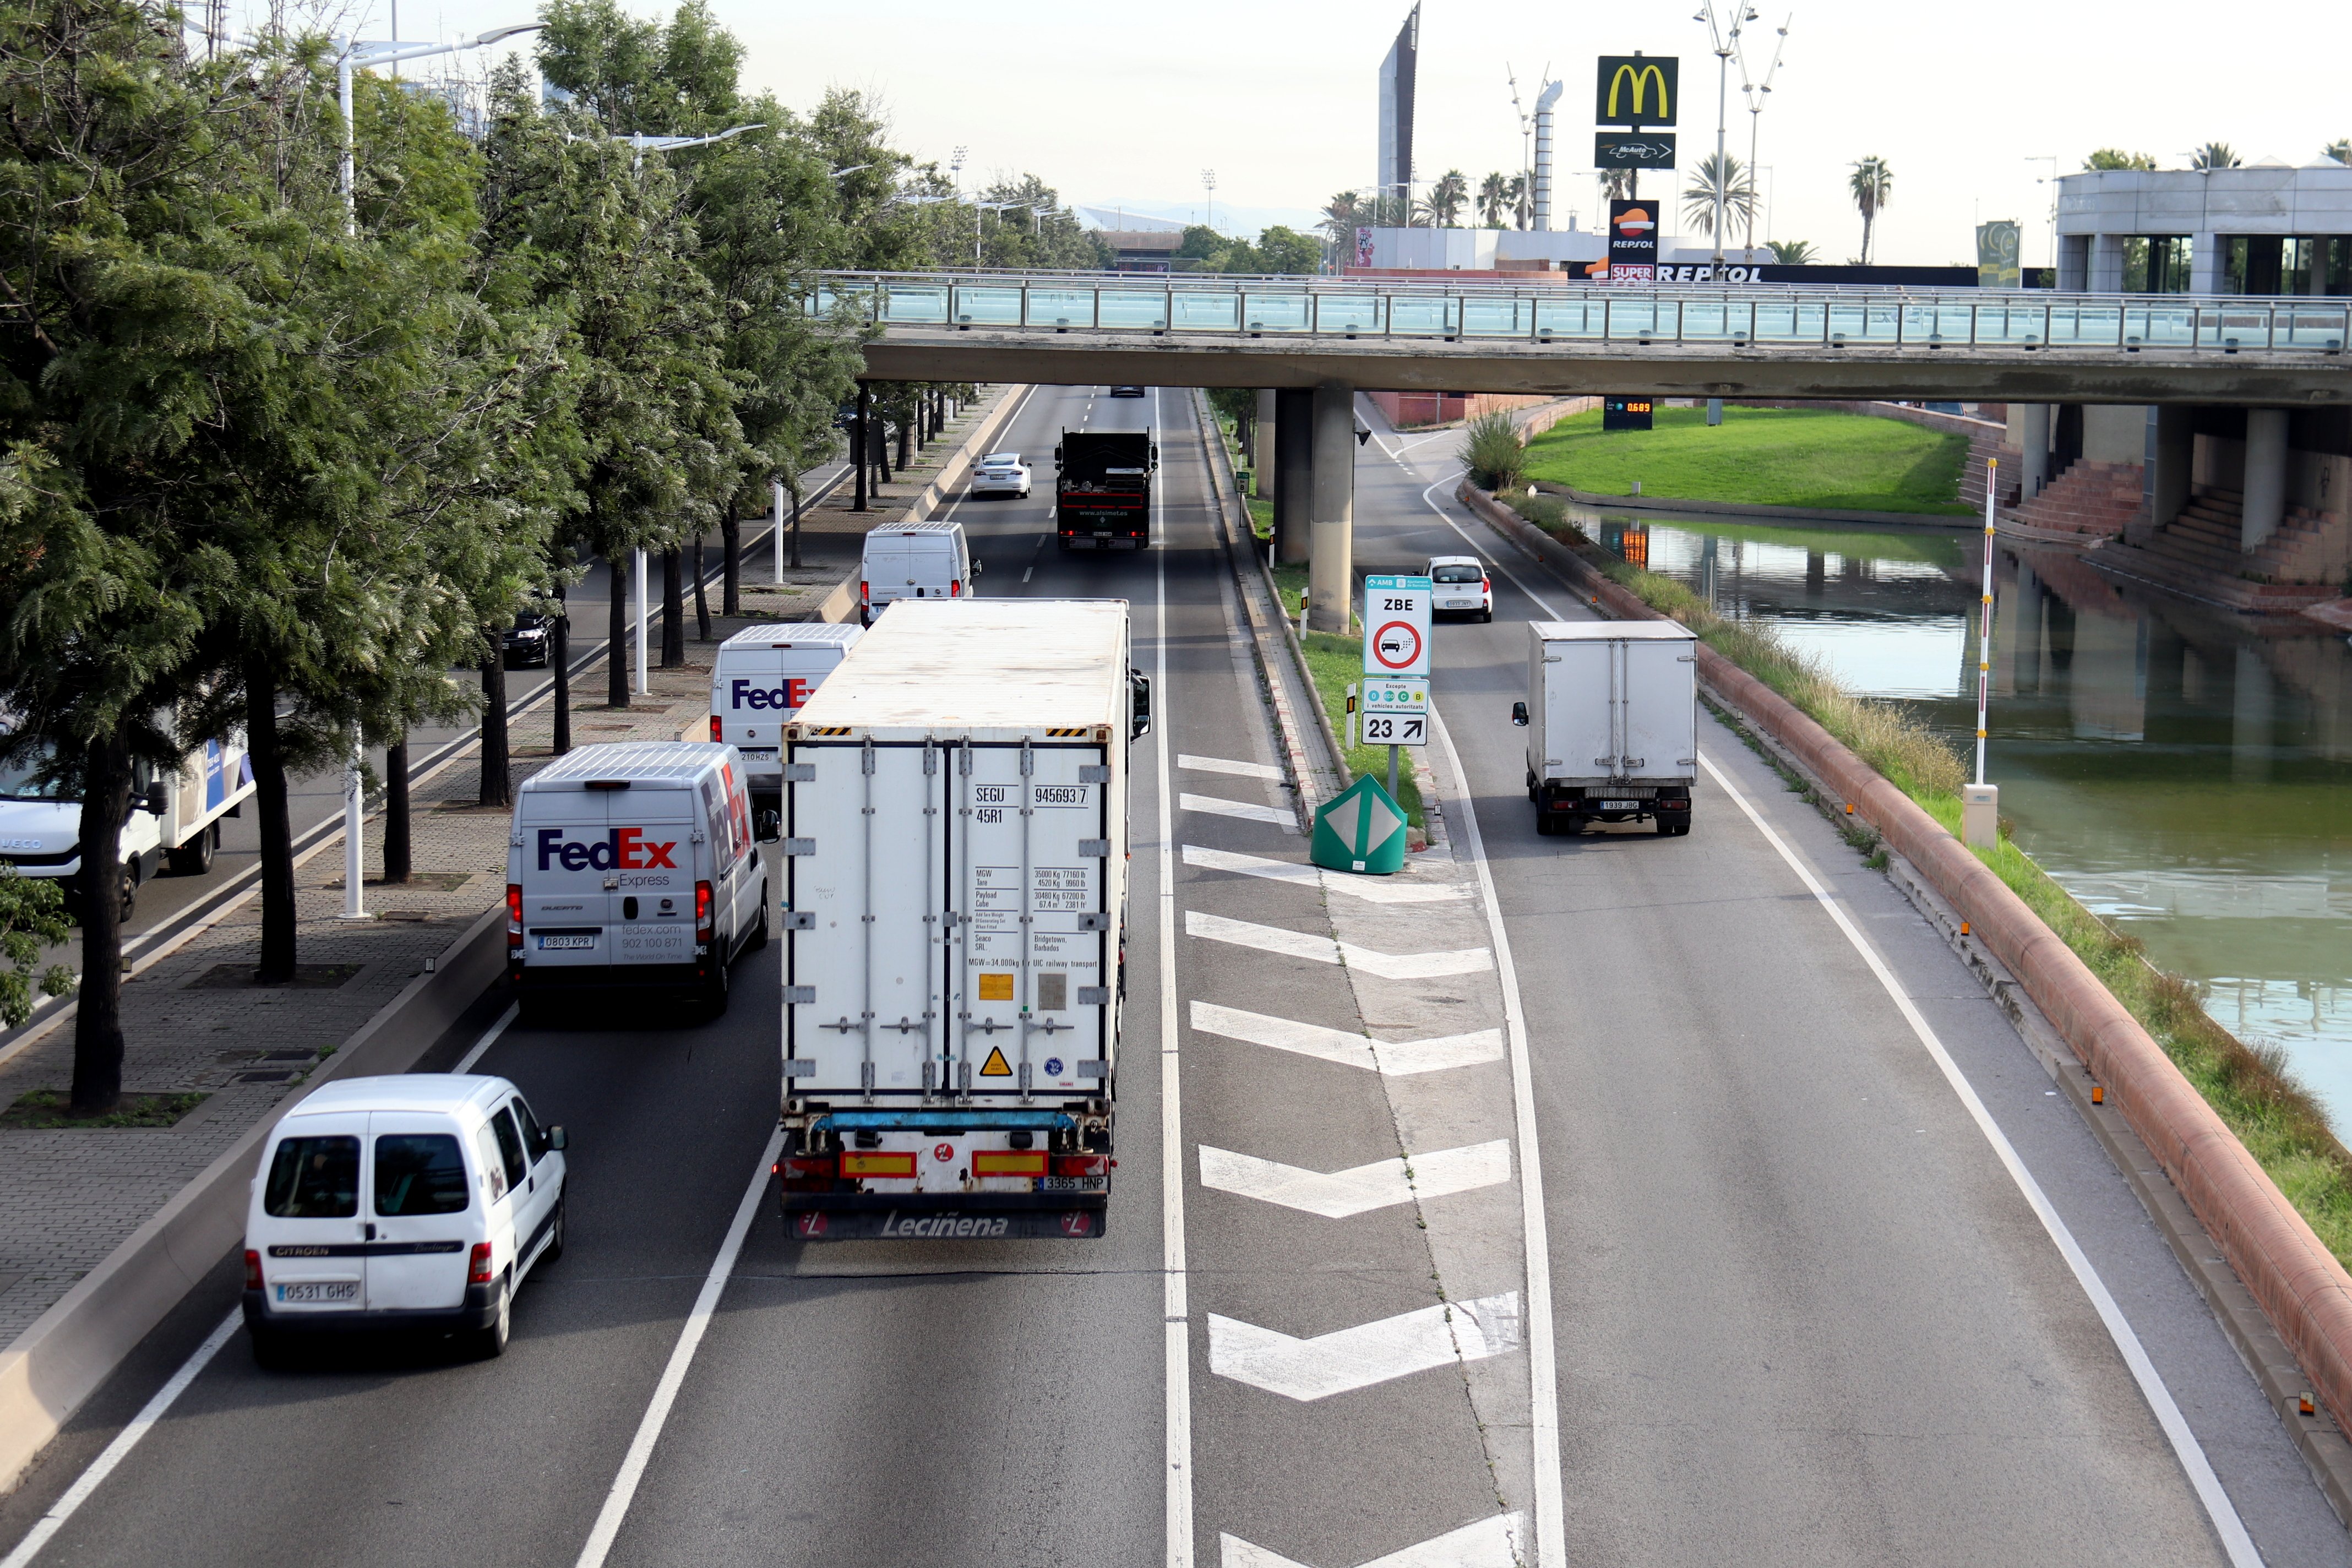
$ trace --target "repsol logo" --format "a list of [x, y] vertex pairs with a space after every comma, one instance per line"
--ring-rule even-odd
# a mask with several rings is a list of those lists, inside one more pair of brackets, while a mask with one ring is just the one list
[[895, 1211], [887, 1216], [881, 1232], [884, 1237], [940, 1238], [1003, 1238], [1009, 1235], [1009, 1220], [1004, 1217], [984, 1217], [941, 1215], [902, 1220]]
[[737, 709], [793, 710], [803, 705], [808, 698], [808, 681], [792, 677], [781, 687], [762, 689], [748, 679], [737, 679], [731, 684], [731, 703]]
[[677, 868], [671, 857], [677, 842], [647, 840], [639, 827], [614, 828], [602, 841], [568, 840], [562, 828], [541, 829], [537, 836], [538, 868], [543, 871], [559, 863], [566, 870]]

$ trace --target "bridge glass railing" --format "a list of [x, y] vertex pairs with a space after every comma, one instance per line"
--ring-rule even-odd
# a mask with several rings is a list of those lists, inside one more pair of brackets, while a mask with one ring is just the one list
[[2337, 299], [2105, 296], [1993, 290], [1913, 294], [1896, 290], [1691, 288], [1643, 289], [1276, 279], [1106, 279], [1088, 274], [993, 275], [824, 274], [807, 298], [817, 312], [845, 310], [887, 327], [1396, 338], [1628, 344], [1718, 344], [1761, 349], [1813, 345], [1934, 350], [1965, 348], [2342, 353], [2352, 342], [2352, 301]]

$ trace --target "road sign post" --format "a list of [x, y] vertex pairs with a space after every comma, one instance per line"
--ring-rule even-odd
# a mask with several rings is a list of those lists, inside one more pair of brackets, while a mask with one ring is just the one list
[[1389, 744], [1388, 791], [1392, 799], [1398, 788], [1399, 746], [1426, 744], [1433, 586], [1427, 576], [1368, 575], [1365, 581], [1363, 670], [1365, 677], [1360, 714], [1364, 743]]

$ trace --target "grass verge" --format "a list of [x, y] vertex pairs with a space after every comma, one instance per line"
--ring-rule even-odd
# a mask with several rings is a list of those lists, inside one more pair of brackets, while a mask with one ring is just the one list
[[[1995, 847], [1972, 851], [2058, 935], [2147, 1030], [2231, 1130], [2339, 1261], [2352, 1268], [2352, 1158], [2315, 1099], [2291, 1077], [2280, 1047], [2242, 1042], [2204, 1011], [2202, 986], [2149, 964], [2140, 941], [2112, 929], [2072, 897], [2010, 838], [2005, 820]], [[1706, 602], [1672, 579], [1639, 570], [1592, 542], [1569, 521], [1558, 500], [1514, 492], [1500, 499], [1655, 610], [1691, 627], [1710, 647], [1803, 710], [1958, 837], [1964, 764], [1945, 740], [1898, 705], [1858, 698], [1767, 627], [1717, 616]], [[1876, 836], [1835, 816], [1837, 803], [1822, 800], [1781, 768], [1791, 785], [1813, 799], [1874, 866], [1885, 863]]]
[[1637, 479], [1645, 497], [1739, 502], [1806, 509], [1869, 510], [1929, 514], [1965, 514], [1969, 509], [1956, 499], [1968, 444], [1964, 437], [1882, 417], [1825, 411], [1726, 407], [1721, 426], [1707, 427], [1703, 408], [1657, 408], [1652, 432], [1602, 433], [1597, 409], [1566, 418], [1530, 443], [1525, 459], [1526, 477], [1601, 495], [1630, 495]]
[[95, 1117], [75, 1117], [69, 1113], [69, 1097], [59, 1090], [33, 1090], [22, 1095], [0, 1114], [0, 1129], [32, 1130], [100, 1128], [169, 1128], [208, 1098], [202, 1092], [163, 1094], [121, 1094], [114, 1110]]

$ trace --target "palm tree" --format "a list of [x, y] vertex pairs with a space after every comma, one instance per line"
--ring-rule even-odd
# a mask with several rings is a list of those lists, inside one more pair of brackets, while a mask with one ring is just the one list
[[1343, 191], [1335, 195], [1323, 209], [1319, 226], [1336, 245], [1351, 255], [1355, 240], [1355, 228], [1366, 219], [1360, 192]]
[[1848, 187], [1863, 219], [1861, 264], [1869, 264], [1871, 237], [1875, 218], [1881, 209], [1891, 199], [1892, 170], [1883, 157], [1874, 154], [1856, 161], [1852, 166]]
[[1614, 200], [1630, 199], [1633, 191], [1637, 171], [1626, 169], [1610, 169], [1602, 172], [1601, 176], [1607, 199]]
[[1516, 227], [1525, 231], [1531, 221], [1531, 191], [1528, 177], [1524, 172], [1510, 177], [1507, 189], [1508, 201]]
[[2216, 142], [2204, 144], [2192, 156], [2191, 168], [2197, 170], [2231, 169], [2241, 166], [2241, 158], [2227, 143]]
[[2323, 156], [2342, 164], [2352, 164], [2352, 139], [2338, 139], [2328, 143], [2322, 151]]
[[1458, 226], [1462, 210], [1470, 198], [1468, 181], [1462, 170], [1450, 170], [1432, 185], [1424, 208], [1433, 226], [1454, 227]]
[[1752, 216], [1756, 197], [1748, 171], [1736, 156], [1724, 155], [1719, 167], [1717, 154], [1709, 154], [1700, 161], [1693, 184], [1683, 193], [1685, 222], [1713, 237], [1718, 186], [1722, 193], [1727, 235], [1737, 222]]
[[1787, 241], [1769, 240], [1767, 244], [1773, 255], [1777, 263], [1784, 265], [1804, 265], [1815, 262], [1819, 258], [1811, 243], [1804, 240], [1790, 240]]
[[1481, 183], [1476, 195], [1476, 209], [1484, 226], [1490, 228], [1503, 227], [1506, 210], [1510, 203], [1510, 181], [1498, 171], [1486, 176]]

